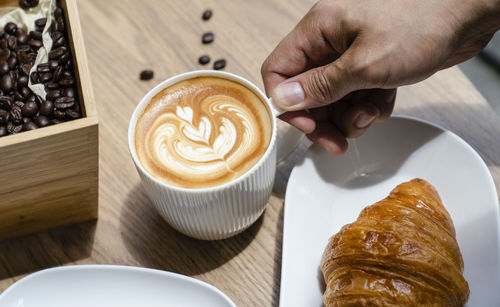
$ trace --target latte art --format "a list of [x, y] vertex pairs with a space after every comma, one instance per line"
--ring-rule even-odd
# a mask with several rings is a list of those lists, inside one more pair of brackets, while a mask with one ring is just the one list
[[266, 107], [257, 95], [237, 82], [215, 77], [199, 77], [180, 82], [163, 90], [154, 97], [137, 123], [136, 134], [136, 150], [141, 163], [148, 173], [170, 184], [190, 188], [199, 188], [220, 185], [242, 175], [257, 163], [268, 147], [271, 135], [271, 119]]

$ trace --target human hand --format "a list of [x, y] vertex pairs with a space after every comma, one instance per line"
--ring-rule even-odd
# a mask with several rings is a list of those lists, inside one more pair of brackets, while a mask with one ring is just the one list
[[343, 153], [347, 148], [346, 138], [359, 137], [373, 122], [385, 120], [392, 113], [397, 87], [421, 81], [441, 69], [457, 64], [477, 54], [487, 43], [500, 25], [500, 5], [498, 0], [370, 0], [321, 0], [309, 11], [290, 34], [286, 36], [264, 62], [261, 70], [266, 91], [270, 95], [277, 106], [288, 111], [279, 117], [306, 133], [310, 139], [335, 154]]

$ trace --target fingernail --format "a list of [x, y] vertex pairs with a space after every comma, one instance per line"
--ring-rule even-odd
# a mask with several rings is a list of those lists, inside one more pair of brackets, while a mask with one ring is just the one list
[[291, 82], [289, 83], [281, 84], [275, 88], [272, 96], [274, 101], [278, 106], [285, 107], [291, 107], [303, 101], [304, 101], [304, 92], [299, 82]]
[[376, 118], [375, 116], [366, 114], [367, 113], [360, 113], [355, 120], [354, 125], [359, 129], [363, 129], [369, 126]]

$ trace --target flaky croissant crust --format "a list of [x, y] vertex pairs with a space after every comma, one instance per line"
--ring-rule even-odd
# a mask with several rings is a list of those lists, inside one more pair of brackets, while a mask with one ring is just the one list
[[397, 186], [388, 197], [364, 209], [356, 221], [343, 227], [339, 232], [330, 239], [322, 258], [321, 268], [327, 285], [323, 298], [324, 306], [463, 306], [469, 297], [469, 287], [463, 276], [463, 260], [455, 236], [455, 230], [450, 216], [443, 205], [437, 191], [426, 180], [415, 179]]

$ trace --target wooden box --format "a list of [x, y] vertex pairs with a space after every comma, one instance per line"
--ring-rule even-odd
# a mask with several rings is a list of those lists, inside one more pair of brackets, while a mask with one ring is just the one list
[[[55, 227], [97, 218], [98, 206], [98, 122], [95, 103], [88, 68], [79, 17], [75, 0], [60, 0], [59, 4], [63, 8], [70, 47], [73, 57], [78, 93], [82, 109], [83, 117], [79, 119], [0, 138], [0, 239], [10, 238]], [[18, 1], [0, 1], [0, 7], [11, 6], [18, 6]]]

